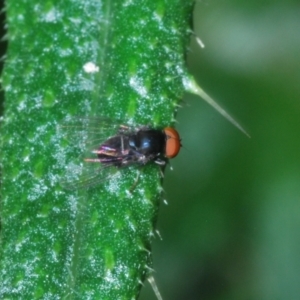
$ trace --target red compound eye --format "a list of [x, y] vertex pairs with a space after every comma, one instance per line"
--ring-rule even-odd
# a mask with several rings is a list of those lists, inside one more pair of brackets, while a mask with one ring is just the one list
[[168, 158], [174, 158], [179, 153], [181, 145], [180, 140], [179, 134], [178, 133], [175, 129], [170, 127], [163, 128], [166, 135], [166, 141], [165, 156]]

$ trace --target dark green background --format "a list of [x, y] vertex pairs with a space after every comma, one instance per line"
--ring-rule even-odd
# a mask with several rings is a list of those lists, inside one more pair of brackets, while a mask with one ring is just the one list
[[[225, 1], [209, 0], [197, 2], [194, 16], [195, 32], [204, 41], [206, 48], [202, 50], [192, 40], [189, 58], [190, 71], [196, 76], [198, 83], [239, 121], [251, 135], [251, 140], [242, 134], [205, 103], [194, 96], [187, 95], [182, 109], [178, 113], [178, 128], [182, 137], [183, 148], [179, 156], [172, 161], [173, 171], [167, 170], [164, 185], [169, 206], [161, 205], [158, 224], [163, 240], [155, 239], [153, 247], [154, 254], [155, 278], [164, 300], [213, 300], [228, 299], [275, 300], [300, 299], [300, 81], [300, 1]], [[156, 299], [148, 284], [142, 293], [142, 300]]]
[[[164, 184], [168, 206], [162, 202], [157, 226], [163, 238], [154, 240], [153, 251], [155, 278], [164, 300], [193, 300], [248, 299], [271, 300], [299, 299], [300, 291], [299, 279], [300, 271], [300, 86], [300, 1], [260, 1], [209, 0], [197, 2], [195, 9], [195, 31], [207, 46], [202, 51], [192, 38], [189, 59], [190, 70], [196, 76], [198, 83], [239, 121], [253, 137], [248, 139], [205, 103], [194, 96], [187, 95], [184, 100], [183, 107], [178, 114], [178, 126], [184, 146], [179, 156], [172, 161], [173, 171], [167, 170]], [[152, 300], [157, 299], [146, 282], [140, 300]]]

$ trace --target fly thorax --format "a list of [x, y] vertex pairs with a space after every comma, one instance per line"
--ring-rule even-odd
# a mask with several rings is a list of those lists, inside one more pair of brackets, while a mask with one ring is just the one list
[[150, 129], [148, 130], [141, 130], [136, 133], [135, 146], [137, 150], [141, 155], [150, 156], [156, 157], [164, 152], [166, 141], [165, 133], [159, 130]]

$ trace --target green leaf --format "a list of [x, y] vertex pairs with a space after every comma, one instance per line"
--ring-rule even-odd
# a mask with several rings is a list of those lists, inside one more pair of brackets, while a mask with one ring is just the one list
[[133, 125], [149, 125], [158, 129], [174, 124], [174, 114], [184, 92], [183, 80], [186, 76], [184, 57], [189, 39], [189, 22], [191, 17], [192, 1], [161, 0], [127, 1], [83, 1], [67, 0], [62, 2], [21, 0], [6, 2], [9, 43], [7, 61], [2, 79], [6, 97], [4, 122], [1, 129], [2, 201], [1, 215], [2, 227], [2, 255], [0, 277], [0, 299], [134, 299], [138, 296], [142, 281], [148, 276], [151, 269], [151, 258], [150, 245], [162, 190], [159, 166], [150, 164], [142, 168], [131, 167], [120, 170], [109, 180], [90, 189], [63, 189], [61, 183], [65, 179], [66, 169], [78, 158], [78, 145], [67, 143], [57, 129], [66, 117], [87, 116], [103, 116], [120, 120]]

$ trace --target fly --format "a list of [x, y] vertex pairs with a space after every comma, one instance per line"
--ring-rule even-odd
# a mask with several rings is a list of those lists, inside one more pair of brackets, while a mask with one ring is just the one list
[[127, 166], [136, 165], [145, 165], [152, 162], [161, 166], [165, 165], [168, 159], [176, 157], [180, 150], [181, 144], [178, 132], [173, 127], [168, 127], [161, 129], [157, 129], [146, 126], [135, 126], [124, 125], [119, 122], [104, 118], [81, 118], [68, 122], [61, 127], [72, 144], [78, 145], [83, 148], [84, 156], [79, 164], [79, 168], [70, 167], [68, 178], [63, 184], [66, 188], [81, 187], [88, 187], [93, 186], [102, 181], [107, 180], [110, 176], [112, 167], [119, 169]]

